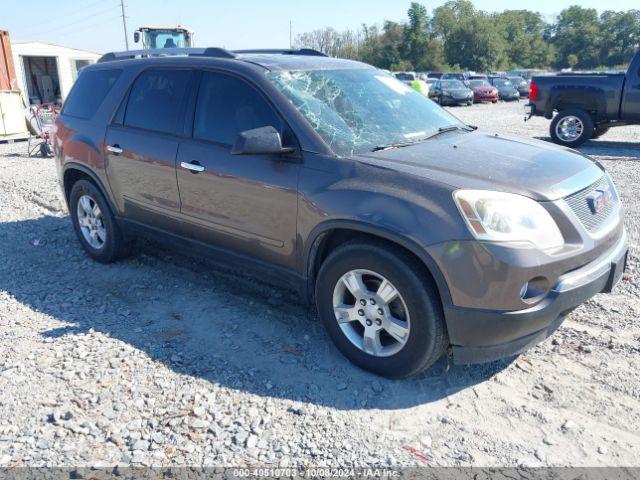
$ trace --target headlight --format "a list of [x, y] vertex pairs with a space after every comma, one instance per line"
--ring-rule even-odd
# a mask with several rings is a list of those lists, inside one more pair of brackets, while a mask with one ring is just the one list
[[556, 223], [547, 211], [537, 202], [525, 196], [500, 192], [481, 190], [459, 190], [454, 193], [454, 198], [461, 213], [472, 233], [477, 239], [498, 242], [505, 242], [518, 246], [548, 250], [559, 248], [564, 244], [564, 239]]

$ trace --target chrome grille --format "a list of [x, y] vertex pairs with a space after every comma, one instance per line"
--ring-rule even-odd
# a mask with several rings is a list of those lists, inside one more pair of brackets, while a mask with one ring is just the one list
[[[618, 199], [612, 186], [607, 179], [607, 175], [603, 175], [598, 181], [586, 188], [568, 196], [564, 200], [589, 232], [594, 232], [599, 230], [599, 229], [613, 213], [617, 207]], [[594, 214], [589, 205], [588, 198], [595, 190], [606, 190], [610, 189], [613, 198], [598, 212]]]

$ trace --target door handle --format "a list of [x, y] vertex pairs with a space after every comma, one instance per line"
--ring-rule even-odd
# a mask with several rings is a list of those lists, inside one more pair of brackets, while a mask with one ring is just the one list
[[113, 144], [115, 145], [107, 145], [106, 148], [107, 150], [115, 155], [119, 155], [123, 153], [123, 149], [117, 144]]
[[193, 161], [189, 163], [185, 162], [181, 162], [180, 165], [181, 167], [191, 171], [193, 173], [199, 173], [205, 170], [205, 167], [201, 165], [196, 161]]

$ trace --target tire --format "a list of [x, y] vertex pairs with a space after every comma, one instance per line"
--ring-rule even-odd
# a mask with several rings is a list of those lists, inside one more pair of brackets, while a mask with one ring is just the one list
[[439, 95], [438, 98], [438, 104], [442, 106], [443, 106], [443, 99], [442, 95]]
[[607, 133], [611, 127], [606, 125], [597, 125], [591, 138], [594, 139], [598, 138]]
[[[110, 263], [129, 254], [131, 250], [130, 245], [125, 239], [106, 200], [98, 188], [89, 180], [81, 179], [73, 184], [69, 197], [69, 209], [74, 229], [79, 240], [86, 253], [95, 260], [102, 263]], [[84, 203], [88, 197], [89, 205], [95, 208], [96, 204], [100, 214], [95, 216], [94, 225], [91, 229], [85, 225], [84, 233], [80, 222], [87, 222], [79, 218], [79, 210], [87, 211], [79, 203]], [[86, 229], [99, 230], [99, 226], [103, 228], [103, 235], [98, 234], [86, 236]]]
[[[416, 266], [415, 260], [402, 250], [384, 243], [358, 241], [343, 245], [331, 253], [321, 266], [316, 282], [316, 304], [319, 315], [330, 337], [340, 352], [352, 362], [363, 369], [388, 378], [402, 378], [417, 374], [437, 361], [445, 351], [449, 343], [440, 299], [435, 286], [426, 272]], [[342, 281], [344, 275], [354, 271], [361, 272], [361, 285], [367, 288], [364, 297], [375, 297], [377, 304], [368, 303], [363, 307]], [[395, 318], [409, 320], [405, 322], [396, 322], [408, 326], [402, 344], [384, 330], [385, 322], [392, 316], [385, 314], [392, 310]], [[386, 304], [374, 292], [377, 286], [375, 275], [381, 276], [391, 284], [399, 294]], [[364, 332], [366, 328], [378, 329], [381, 349], [378, 356], [365, 351]], [[348, 305], [350, 314], [357, 319], [339, 324], [333, 302]], [[340, 294], [335, 295], [342, 290], [351, 300], [344, 302]], [[353, 337], [362, 339], [362, 346], [356, 346]], [[381, 326], [364, 326], [374, 321]], [[381, 310], [377, 310], [382, 306], [386, 312], [380, 316]]]
[[[559, 112], [553, 119], [550, 125], [550, 135], [554, 143], [573, 148], [577, 147], [592, 138], [595, 129], [592, 117], [586, 111], [579, 109], [567, 109]], [[564, 122], [566, 134], [562, 134], [563, 128], [563, 122]], [[575, 124], [575, 128], [570, 126]]]

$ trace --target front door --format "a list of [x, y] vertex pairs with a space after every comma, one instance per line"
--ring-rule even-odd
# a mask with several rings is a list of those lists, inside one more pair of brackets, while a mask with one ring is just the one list
[[181, 142], [178, 151], [177, 179], [180, 193], [183, 227], [187, 235], [218, 246], [286, 267], [293, 267], [296, 235], [298, 160], [274, 155], [231, 155], [231, 148], [240, 132], [264, 126], [272, 126], [282, 133], [286, 128], [283, 121], [260, 92], [244, 80], [228, 74], [207, 71], [202, 73], [198, 96], [194, 111], [192, 139]]
[[193, 75], [191, 70], [153, 70], [144, 71], [136, 80], [128, 96], [128, 101], [122, 105], [113, 124], [108, 129], [105, 140], [106, 166], [110, 187], [125, 217], [155, 227], [177, 231], [179, 223], [180, 200], [175, 171], [179, 140], [175, 130], [182, 127], [181, 117], [185, 101], [185, 93]]
[[640, 62], [636, 61], [628, 71], [624, 89], [624, 94], [622, 104], [622, 120], [629, 122], [640, 123]]

